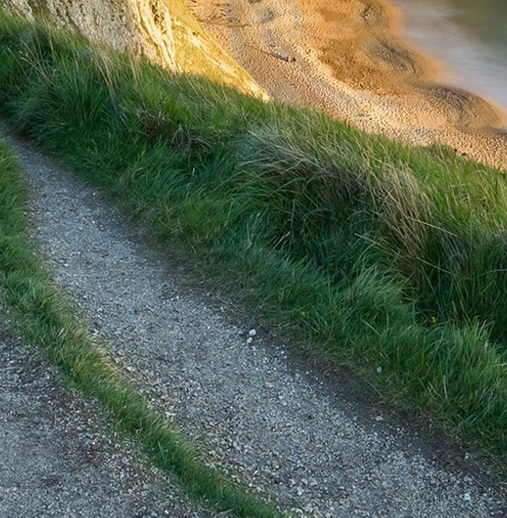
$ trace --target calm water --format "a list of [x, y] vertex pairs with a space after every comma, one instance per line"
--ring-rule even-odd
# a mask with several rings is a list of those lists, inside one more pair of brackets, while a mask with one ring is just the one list
[[392, 3], [400, 8], [404, 15], [404, 33], [415, 45], [443, 61], [449, 68], [449, 82], [478, 93], [497, 103], [507, 112], [507, 0], [392, 0]]

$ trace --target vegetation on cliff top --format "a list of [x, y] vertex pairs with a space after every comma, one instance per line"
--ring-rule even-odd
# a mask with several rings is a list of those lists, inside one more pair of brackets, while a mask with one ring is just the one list
[[178, 248], [219, 281], [234, 288], [235, 295], [269, 323], [282, 324], [286, 332], [300, 339], [308, 353], [337, 362], [348, 362], [388, 393], [436, 418], [440, 425], [501, 452], [507, 448], [507, 376], [505, 369], [507, 342], [507, 180], [503, 174], [457, 157], [445, 148], [413, 149], [367, 135], [323, 115], [258, 100], [202, 79], [172, 75], [144, 62], [96, 48], [83, 39], [2, 15], [0, 19], [0, 111], [16, 129], [75, 169], [83, 177], [108, 191], [126, 210], [152, 228], [159, 241]]

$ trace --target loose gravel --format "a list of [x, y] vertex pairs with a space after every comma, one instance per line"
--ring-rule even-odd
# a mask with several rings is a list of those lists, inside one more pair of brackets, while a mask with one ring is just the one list
[[148, 518], [153, 517], [202, 518], [211, 516], [188, 499], [169, 476], [149, 464], [136, 445], [127, 441], [114, 429], [111, 417], [105, 414], [95, 402], [85, 399], [73, 389], [63, 387], [61, 379], [39, 352], [22, 345], [19, 340], [0, 330], [0, 435], [2, 442], [0, 457], [0, 515], [4, 518]]
[[295, 365], [285, 348], [270, 341], [269, 334], [250, 326], [239, 327], [229, 323], [216, 297], [185, 281], [184, 267], [151, 247], [101, 195], [23, 143], [11, 141], [29, 175], [32, 188], [34, 235], [58, 284], [77, 301], [92, 330], [108, 342], [112, 356], [144, 394], [188, 438], [193, 441], [204, 461], [295, 515], [332, 518], [369, 517], [412, 518], [482, 518], [507, 515], [507, 497], [503, 487], [485, 488], [480, 475], [445, 466], [436, 458], [410, 444], [410, 431], [401, 423], [394, 424], [377, 411], [366, 416], [332, 390], [323, 377]]

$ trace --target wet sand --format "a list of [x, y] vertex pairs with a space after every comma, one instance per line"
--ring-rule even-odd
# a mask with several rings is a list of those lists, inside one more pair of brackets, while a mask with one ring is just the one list
[[413, 48], [400, 36], [400, 14], [392, 5], [376, 0], [286, 0], [217, 0], [212, 3], [207, 0], [187, 0], [195, 15], [233, 57], [243, 65], [261, 85], [276, 99], [325, 111], [369, 132], [378, 133], [415, 145], [428, 145], [436, 142], [448, 145], [458, 153], [507, 171], [507, 133], [504, 113], [491, 103], [472, 93], [446, 84], [444, 66]]

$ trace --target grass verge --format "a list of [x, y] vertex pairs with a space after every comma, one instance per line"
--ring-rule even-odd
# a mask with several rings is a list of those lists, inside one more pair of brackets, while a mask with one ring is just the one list
[[399, 399], [435, 417], [439, 425], [500, 453], [507, 450], [507, 376], [506, 372], [507, 286], [507, 181], [504, 174], [459, 158], [445, 148], [413, 149], [367, 135], [320, 114], [262, 102], [201, 79], [171, 75], [149, 64], [93, 46], [83, 39], [2, 15], [0, 19], [0, 110], [13, 126], [117, 199], [132, 214], [154, 230], [159, 240], [179, 249], [199, 263], [206, 272], [234, 289], [234, 293], [268, 322], [282, 323], [287, 332], [307, 343], [308, 353], [351, 364]]
[[40, 347], [52, 363], [56, 365], [65, 376], [86, 394], [97, 398], [114, 416], [122, 429], [135, 437], [147, 451], [158, 466], [176, 475], [191, 496], [203, 498], [218, 510], [240, 517], [274, 518], [280, 515], [267, 505], [248, 495], [224, 479], [221, 475], [198, 460], [190, 447], [168, 424], [163, 417], [155, 413], [127, 382], [69, 309], [69, 305], [53, 286], [50, 279], [40, 268], [34, 249], [30, 244], [26, 232], [26, 184], [5, 144], [0, 141], [0, 308], [3, 304], [11, 311], [25, 340]]

